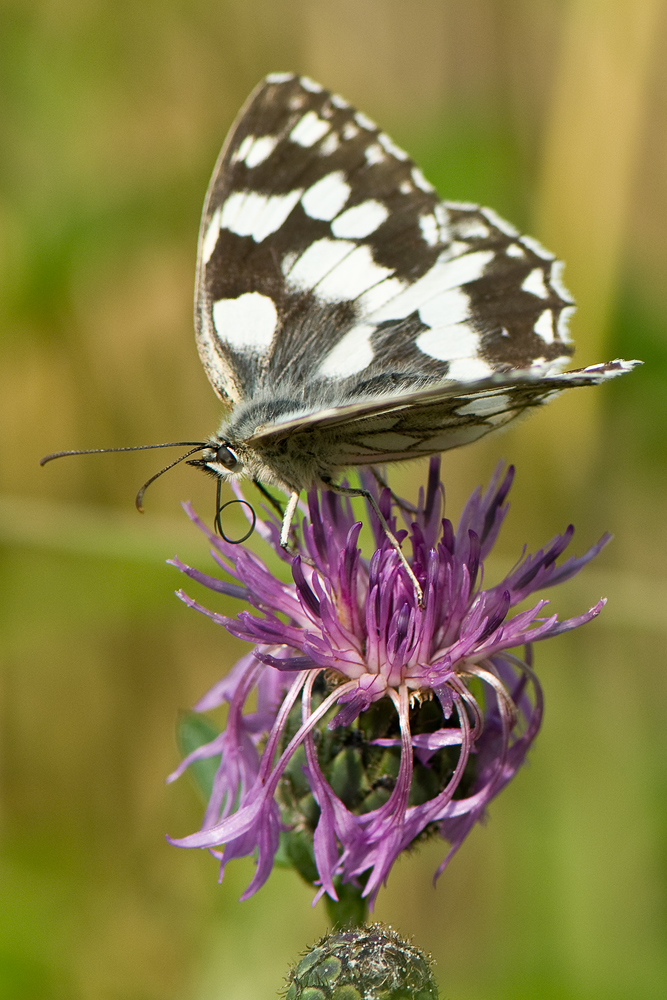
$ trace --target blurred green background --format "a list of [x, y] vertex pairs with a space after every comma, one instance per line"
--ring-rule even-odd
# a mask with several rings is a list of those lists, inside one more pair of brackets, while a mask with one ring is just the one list
[[[143, 520], [133, 510], [134, 491], [160, 464], [150, 453], [66, 460], [39, 470], [39, 456], [61, 448], [197, 439], [216, 429], [220, 410], [195, 354], [191, 317], [196, 238], [203, 197], [215, 157], [236, 111], [263, 73], [286, 68], [308, 73], [373, 115], [419, 161], [444, 197], [488, 203], [567, 260], [566, 281], [581, 306], [573, 324], [579, 365], [620, 356], [645, 359], [645, 367], [600, 389], [571, 392], [514, 430], [445, 457], [450, 517], [501, 456], [519, 465], [512, 510], [496, 563], [513, 562], [524, 541], [535, 548], [574, 519], [578, 553], [610, 529], [616, 540], [581, 577], [554, 594], [554, 608], [574, 614], [606, 594], [610, 604], [594, 624], [537, 648], [537, 667], [546, 690], [546, 720], [527, 767], [490, 810], [490, 823], [474, 832], [434, 891], [430, 878], [443, 853], [436, 841], [400, 862], [379, 898], [376, 915], [433, 953], [446, 1000], [661, 997], [667, 975], [667, 613], [666, 423], [667, 343], [667, 4], [658, 0], [143, 0], [3, 0], [0, 4], [0, 295], [2, 299], [0, 461], [2, 752], [0, 995], [19, 1000], [263, 1000], [276, 994], [291, 958], [326, 928], [323, 910], [290, 872], [278, 871], [252, 901], [237, 903], [253, 863], [236, 862], [218, 887], [216, 863], [203, 852], [177, 851], [163, 839], [197, 829], [202, 807], [186, 778], [166, 789], [163, 778], [176, 765], [175, 721], [233, 662], [242, 646], [171, 596], [181, 579], [164, 561], [175, 552], [207, 569], [207, 547], [177, 506], [187, 497], [210, 519], [214, 502], [210, 482], [183, 466], [152, 488]], [[408, 490], [424, 470], [409, 466], [392, 474], [395, 488]]]

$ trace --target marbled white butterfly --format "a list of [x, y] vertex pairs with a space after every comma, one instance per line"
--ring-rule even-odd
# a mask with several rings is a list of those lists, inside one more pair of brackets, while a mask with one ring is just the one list
[[368, 117], [308, 78], [277, 72], [259, 84], [240, 113], [223, 146], [207, 193], [199, 235], [195, 305], [196, 336], [200, 356], [215, 393], [231, 408], [217, 435], [195, 448], [203, 453], [194, 463], [223, 480], [244, 477], [279, 488], [291, 497], [284, 515], [281, 540], [285, 545], [300, 492], [313, 485], [344, 491], [335, 482], [343, 469], [426, 456], [474, 441], [566, 388], [597, 383], [631, 369], [637, 363], [618, 360], [560, 374], [573, 351], [567, 336], [567, 319], [574, 305], [560, 280], [562, 265], [533, 239], [523, 236], [489, 209], [466, 203], [443, 202], [412, 160]]

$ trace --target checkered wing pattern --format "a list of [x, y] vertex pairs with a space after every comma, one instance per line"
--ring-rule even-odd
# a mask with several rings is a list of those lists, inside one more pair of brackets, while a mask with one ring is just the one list
[[633, 364], [619, 362], [561, 375], [571, 353], [566, 324], [573, 305], [560, 280], [561, 265], [535, 241], [520, 234], [490, 210], [471, 204], [442, 202], [414, 162], [373, 121], [312, 81], [289, 74], [272, 74], [257, 87], [240, 114], [218, 159], [206, 200], [200, 233], [196, 293], [196, 331], [201, 358], [215, 391], [233, 407], [228, 427], [233, 438], [261, 446], [289, 435], [317, 435], [336, 428], [326, 439], [330, 465], [366, 464], [443, 450], [474, 439], [570, 385], [601, 381]]

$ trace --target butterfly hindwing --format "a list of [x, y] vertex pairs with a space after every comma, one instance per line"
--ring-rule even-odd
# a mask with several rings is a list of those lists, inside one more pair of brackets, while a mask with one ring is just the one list
[[469, 443], [506, 424], [524, 412], [541, 405], [561, 392], [573, 387], [597, 384], [629, 371], [640, 362], [618, 360], [558, 374], [540, 376], [530, 371], [495, 374], [487, 379], [466, 385], [452, 383], [420, 389], [414, 392], [376, 398], [331, 408], [308, 416], [274, 421], [258, 428], [250, 443], [256, 447], [274, 446], [283, 439], [292, 438], [298, 451], [300, 444], [307, 451], [315, 437], [333, 467], [343, 467], [384, 463], [433, 454]]
[[284, 397], [283, 411], [315, 415], [324, 406], [419, 390], [448, 380], [469, 383], [511, 370], [559, 371], [571, 353], [564, 326], [571, 302], [559, 282], [559, 265], [549, 254], [484, 208], [440, 201], [413, 161], [365, 116], [311, 81], [288, 74], [274, 74], [257, 87], [229, 135], [211, 181], [200, 232], [196, 311], [198, 346], [209, 378], [220, 396], [237, 404], [267, 393]]

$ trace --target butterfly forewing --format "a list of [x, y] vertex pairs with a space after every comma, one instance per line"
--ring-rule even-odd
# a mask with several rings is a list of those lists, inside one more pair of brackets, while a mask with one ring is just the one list
[[234, 125], [215, 170], [206, 203], [200, 235], [196, 307], [198, 344], [208, 375], [218, 394], [237, 404], [267, 392], [285, 394], [284, 412], [315, 413], [326, 404], [415, 390], [445, 380], [474, 382], [495, 372], [532, 368], [558, 371], [571, 353], [564, 330], [564, 312], [571, 303], [558, 282], [557, 265], [545, 251], [524, 239], [487, 209], [440, 201], [413, 161], [365, 116], [309, 80], [278, 73], [259, 85]]

